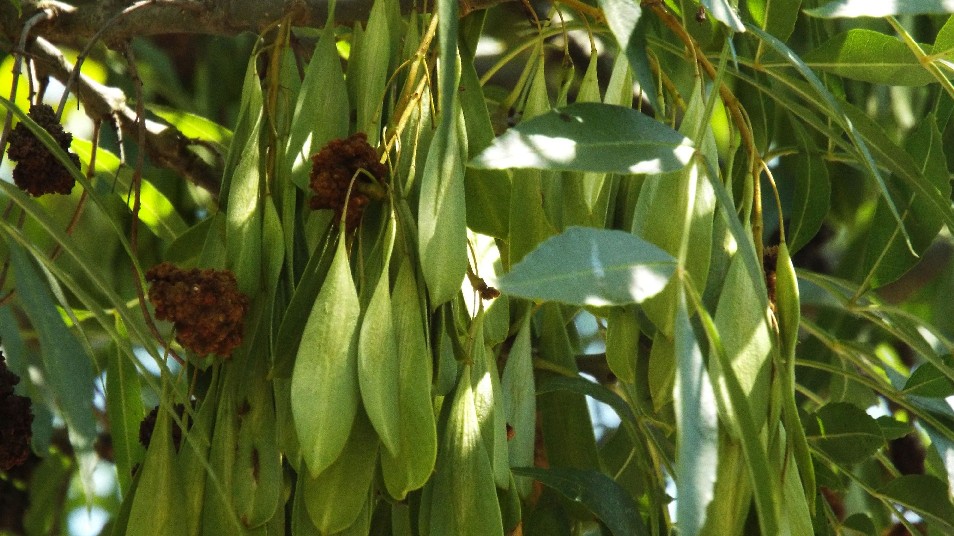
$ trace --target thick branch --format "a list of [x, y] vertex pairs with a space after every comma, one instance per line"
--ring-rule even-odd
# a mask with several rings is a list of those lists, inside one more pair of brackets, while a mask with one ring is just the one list
[[[147, 120], [146, 125], [145, 152], [155, 164], [175, 171], [191, 182], [217, 196], [219, 189], [219, 173], [189, 148], [189, 140], [174, 127]], [[84, 76], [79, 76], [71, 89], [83, 105], [90, 119], [110, 122], [116, 119], [125, 133], [133, 137], [137, 131], [136, 113], [126, 103], [125, 93], [118, 89], [104, 86]], [[36, 63], [37, 69], [43, 74], [47, 74], [65, 84], [68, 80], [73, 67], [57, 48], [44, 39], [38, 37], [29, 49], [29, 53]]]
[[[322, 27], [327, 19], [328, 0], [160, 0], [155, 4], [125, 16], [110, 27], [102, 37], [107, 44], [120, 43], [133, 37], [177, 33], [187, 33], [217, 35], [235, 35], [247, 31], [260, 33], [262, 29], [288, 15], [295, 26]], [[52, 1], [21, 0], [24, 19], [42, 8], [53, 9], [57, 15], [36, 28], [35, 33], [53, 42], [81, 42], [91, 37], [131, 3], [127, 0], [78, 0], [71, 5]], [[346, 24], [367, 19], [374, 0], [337, 0], [335, 22]], [[0, 29], [12, 42], [22, 24], [12, 2], [4, 1], [0, 3]], [[511, 0], [459, 0], [461, 16]], [[403, 12], [408, 12], [415, 6], [435, 4], [418, 0], [398, 0]]]

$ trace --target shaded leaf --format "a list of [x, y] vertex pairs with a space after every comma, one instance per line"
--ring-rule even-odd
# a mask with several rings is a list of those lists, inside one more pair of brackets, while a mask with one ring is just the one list
[[927, 475], [904, 475], [893, 480], [880, 489], [881, 493], [891, 500], [909, 508], [925, 518], [949, 531], [954, 531], [954, 506], [951, 502], [949, 489], [945, 483], [933, 476]]
[[569, 500], [582, 504], [606, 525], [614, 536], [638, 536], [650, 533], [644, 524], [635, 501], [622, 487], [605, 474], [596, 471], [567, 468], [513, 468], [514, 475], [531, 477], [558, 492]]
[[850, 464], [866, 460], [885, 444], [884, 437], [876, 421], [863, 410], [852, 404], [839, 402], [828, 404], [823, 407], [805, 422], [806, 436], [809, 442], [839, 463]]

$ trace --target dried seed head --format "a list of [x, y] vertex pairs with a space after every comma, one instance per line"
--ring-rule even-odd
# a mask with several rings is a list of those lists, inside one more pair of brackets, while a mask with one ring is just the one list
[[[312, 209], [334, 209], [336, 220], [340, 220], [352, 178], [362, 169], [371, 175], [379, 182], [384, 182], [388, 168], [379, 162], [379, 155], [367, 142], [367, 136], [363, 133], [357, 133], [347, 138], [333, 140], [312, 157], [313, 166], [310, 178], [310, 187], [316, 193], [310, 202]], [[370, 202], [368, 195], [357, 187], [361, 183], [368, 184], [372, 181], [366, 176], [358, 173], [355, 187], [352, 187], [351, 195], [347, 202], [346, 229], [350, 232], [358, 226], [364, 209]]]
[[176, 332], [176, 340], [186, 348], [201, 356], [212, 354], [228, 357], [242, 342], [244, 318], [249, 306], [248, 298], [239, 291], [234, 274], [229, 270], [197, 269], [183, 270], [170, 263], [162, 263], [150, 269], [146, 274], [146, 279], [150, 282], [149, 299], [155, 308], [157, 318], [173, 322]]
[[[54, 158], [47, 149], [22, 122], [11, 131], [8, 152], [9, 159], [18, 163], [13, 172], [14, 183], [20, 188], [35, 197], [49, 193], [70, 194], [75, 182], [69, 171]], [[75, 165], [79, 166], [79, 157], [69, 151], [72, 135], [64, 130], [57, 120], [52, 107], [44, 104], [32, 105], [28, 115], [48, 132], [63, 150], [68, 154]]]
[[[140, 423], [139, 436], [139, 441], [144, 447], [148, 448], [154, 431], [160, 407], [156, 405]], [[171, 433], [174, 447], [177, 452], [180, 449], [183, 433], [182, 429], [177, 422], [173, 421]], [[185, 418], [184, 423], [188, 429], [191, 425], [191, 419], [184, 417], [185, 411], [185, 405], [180, 403], [174, 406], [174, 410], [181, 421]]]
[[4, 356], [0, 352], [0, 471], [7, 471], [27, 460], [30, 454], [30, 445], [32, 437], [32, 422], [34, 417], [32, 413], [31, 402], [29, 398], [13, 394], [13, 388], [21, 379], [7, 368]]

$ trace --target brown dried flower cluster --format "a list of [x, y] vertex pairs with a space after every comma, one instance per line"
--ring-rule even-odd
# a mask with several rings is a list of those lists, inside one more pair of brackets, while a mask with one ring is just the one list
[[333, 140], [312, 157], [313, 167], [310, 177], [310, 187], [316, 194], [311, 200], [311, 208], [316, 209], [334, 209], [336, 221], [340, 219], [347, 200], [346, 229], [350, 232], [358, 226], [365, 208], [370, 202], [368, 195], [358, 187], [361, 183], [370, 185], [371, 181], [365, 174], [358, 174], [350, 198], [346, 200], [351, 180], [360, 169], [364, 169], [378, 181], [383, 182], [387, 174], [387, 167], [380, 163], [378, 153], [368, 144], [366, 133], [357, 133], [347, 138]]
[[[9, 158], [17, 163], [13, 173], [14, 182], [19, 188], [36, 197], [49, 193], [69, 194], [76, 183], [67, 169], [55, 159], [47, 149], [21, 121], [11, 133], [8, 154]], [[75, 165], [79, 166], [79, 156], [69, 152], [72, 135], [64, 130], [57, 120], [55, 112], [48, 104], [32, 105], [28, 115], [49, 133], [63, 150], [67, 152]]]
[[228, 357], [242, 342], [244, 318], [249, 306], [248, 298], [238, 290], [234, 274], [229, 270], [197, 269], [183, 270], [166, 261], [150, 269], [146, 274], [146, 279], [150, 282], [149, 299], [155, 308], [157, 318], [173, 322], [176, 332], [176, 340], [186, 348], [201, 356], [212, 354]]
[[[156, 405], [146, 416], [140, 424], [139, 433], [139, 441], [144, 447], [148, 448], [154, 431], [160, 407]], [[182, 429], [177, 422], [173, 421], [171, 433], [174, 447], [177, 452], [180, 449], [183, 433]], [[180, 420], [185, 419], [183, 421], [187, 428], [191, 426], [191, 419], [185, 416], [185, 404], [175, 404], [173, 408]]]
[[14, 394], [14, 387], [21, 379], [8, 369], [2, 352], [0, 352], [0, 471], [7, 471], [27, 460], [30, 454], [30, 445], [32, 437], [32, 422], [34, 417], [32, 413], [31, 402], [29, 398]]

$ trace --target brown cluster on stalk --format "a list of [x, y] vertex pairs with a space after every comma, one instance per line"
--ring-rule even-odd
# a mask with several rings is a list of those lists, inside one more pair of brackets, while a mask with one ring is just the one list
[[146, 274], [146, 279], [150, 284], [148, 296], [155, 309], [157, 319], [173, 322], [178, 343], [200, 356], [211, 354], [227, 357], [242, 343], [244, 318], [249, 308], [248, 298], [239, 291], [235, 276], [231, 271], [208, 269], [181, 269], [171, 263], [165, 262], [150, 269]]
[[[375, 180], [379, 183], [384, 182], [388, 171], [387, 167], [380, 163], [380, 158], [376, 150], [368, 144], [366, 133], [356, 133], [347, 138], [332, 140], [312, 157], [313, 166], [310, 176], [310, 186], [315, 194], [310, 203], [312, 209], [330, 209], [334, 211], [336, 221], [339, 221], [346, 206], [347, 210], [345, 225], [348, 232], [353, 231], [359, 224], [365, 207], [372, 201], [363, 185], [371, 185]], [[347, 194], [353, 177], [356, 183], [351, 187], [350, 198]]]
[[[11, 131], [9, 147], [7, 153], [11, 160], [17, 162], [13, 172], [13, 179], [17, 187], [35, 197], [50, 193], [69, 194], [76, 182], [67, 168], [54, 158], [45, 145], [21, 122]], [[62, 149], [67, 152], [74, 165], [79, 166], [79, 157], [69, 151], [73, 135], [65, 131], [59, 123], [52, 107], [44, 104], [32, 105], [28, 114], [34, 121], [48, 132]]]
[[14, 394], [14, 387], [21, 379], [7, 368], [5, 358], [0, 351], [0, 471], [7, 471], [21, 464], [29, 458], [31, 451], [32, 428], [33, 416], [30, 398]]

